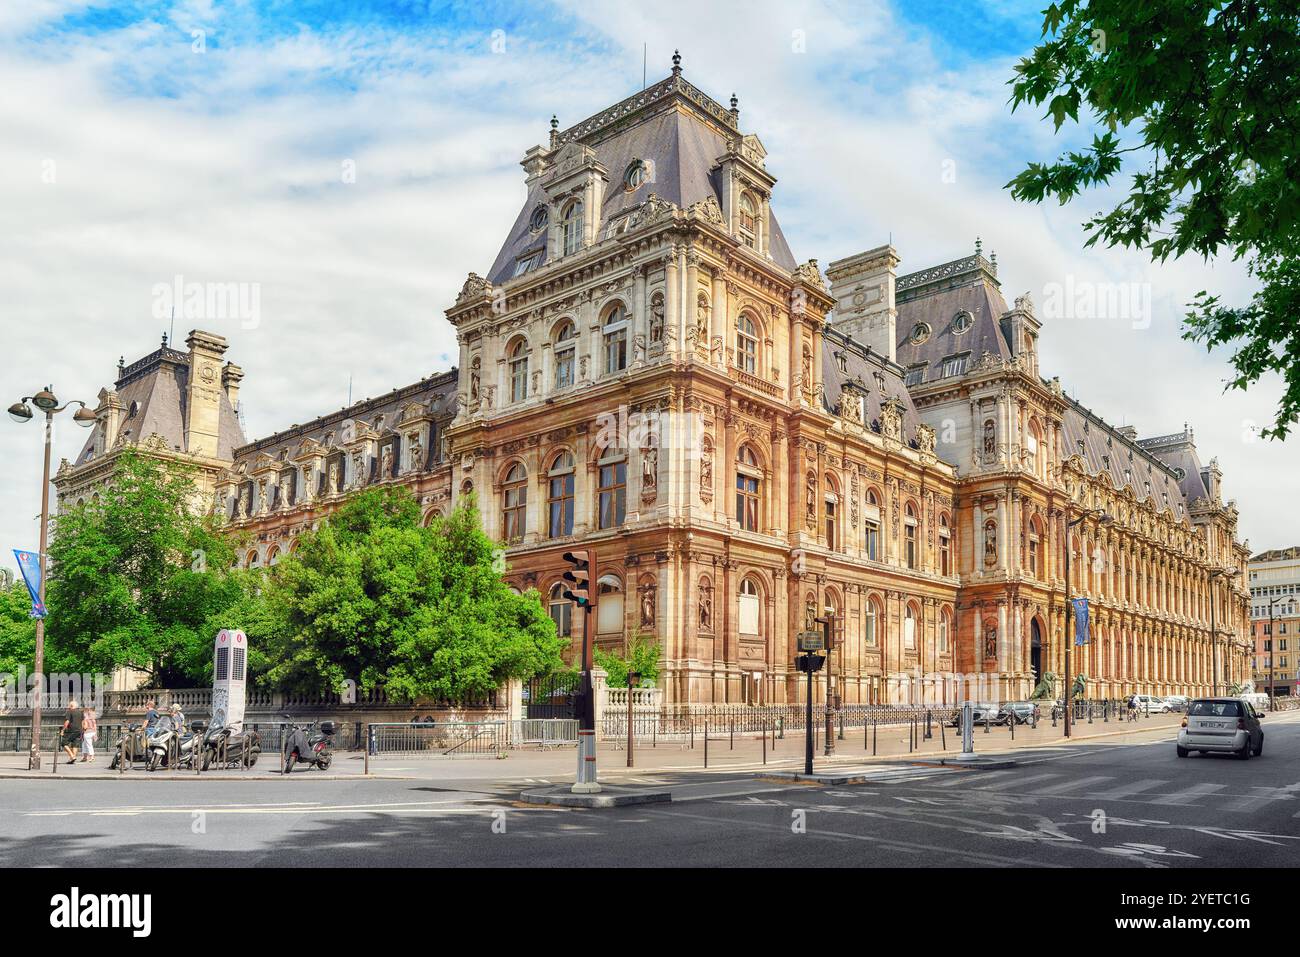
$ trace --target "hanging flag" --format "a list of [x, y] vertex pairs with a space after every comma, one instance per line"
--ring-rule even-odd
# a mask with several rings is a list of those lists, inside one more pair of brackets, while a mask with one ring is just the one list
[[1075, 622], [1075, 645], [1082, 645], [1088, 644], [1090, 639], [1089, 632], [1089, 617], [1088, 600], [1084, 598], [1072, 599]]
[[28, 589], [32, 602], [32, 607], [28, 617], [39, 619], [44, 619], [47, 615], [46, 608], [40, 599], [41, 583], [41, 567], [39, 554], [34, 552], [14, 550], [20, 570]]

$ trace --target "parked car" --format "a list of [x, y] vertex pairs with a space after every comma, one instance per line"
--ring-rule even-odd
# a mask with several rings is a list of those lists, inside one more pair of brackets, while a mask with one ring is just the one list
[[1165, 703], [1169, 706], [1170, 710], [1176, 712], [1185, 712], [1188, 704], [1190, 700], [1189, 696], [1181, 695], [1171, 695], [1164, 698]]
[[1004, 704], [1001, 709], [1002, 716], [1004, 721], [1014, 720], [1017, 724], [1026, 724], [1033, 720], [1041, 719], [1041, 712], [1038, 703], [1030, 701], [1018, 701]]
[[1157, 696], [1147, 695], [1137, 695], [1137, 708], [1140, 713], [1148, 713], [1153, 714], [1170, 712], [1172, 709], [1164, 699]]
[[1178, 735], [1176, 751], [1179, 758], [1187, 757], [1192, 751], [1232, 753], [1245, 760], [1262, 754], [1264, 737], [1260, 722], [1261, 716], [1249, 701], [1239, 698], [1204, 698], [1191, 701]]
[[[1007, 719], [999, 705], [994, 703], [972, 703], [973, 720], [975, 725], [982, 725], [986, 723], [996, 725], [1005, 723]], [[960, 705], [949, 722], [949, 726], [960, 727], [962, 709]]]

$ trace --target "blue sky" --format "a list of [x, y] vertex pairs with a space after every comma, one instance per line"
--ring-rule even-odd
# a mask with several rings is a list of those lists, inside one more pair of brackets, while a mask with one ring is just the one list
[[[1279, 509], [1297, 452], [1252, 438], [1277, 404], [1278, 384], [1224, 397], [1225, 360], [1179, 339], [1181, 306], [1207, 285], [1241, 300], [1251, 288], [1239, 265], [1187, 260], [1155, 267], [1138, 251], [1084, 249], [1080, 222], [1107, 202], [1104, 190], [1064, 208], [1013, 204], [1002, 187], [1027, 161], [1050, 159], [1066, 145], [1032, 109], [1009, 115], [1007, 78], [1040, 34], [1042, 1], [803, 0], [505, 3], [352, 0], [113, 2], [26, 0], [0, 11], [0, 268], [7, 347], [0, 356], [0, 383], [17, 398], [52, 380], [65, 396], [90, 400], [111, 381], [119, 354], [129, 361], [153, 349], [167, 323], [152, 315], [151, 290], [174, 279], [260, 283], [263, 319], [256, 328], [219, 327], [246, 373], [242, 395], [249, 436], [261, 436], [342, 406], [350, 378], [355, 398], [378, 394], [454, 364], [455, 337], [442, 315], [469, 271], [486, 272], [524, 199], [521, 157], [544, 138], [553, 112], [566, 127], [637, 90], [646, 49], [650, 83], [668, 73], [673, 48], [681, 48], [686, 78], [721, 101], [738, 94], [743, 126], [763, 139], [777, 183], [773, 204], [797, 258], [829, 262], [892, 239], [908, 272], [970, 253], [977, 235], [999, 258], [1006, 298], [1064, 282], [1144, 284], [1155, 312], [1148, 328], [1105, 316], [1044, 321], [1042, 370], [1103, 416], [1152, 436], [1194, 426], [1204, 459], [1217, 454], [1255, 550], [1300, 542], [1300, 517]], [[0, 547], [32, 547], [38, 483], [24, 478], [40, 462], [37, 428], [0, 427], [0, 453], [12, 466], [0, 493]], [[74, 457], [84, 435], [60, 431], [56, 456]]]

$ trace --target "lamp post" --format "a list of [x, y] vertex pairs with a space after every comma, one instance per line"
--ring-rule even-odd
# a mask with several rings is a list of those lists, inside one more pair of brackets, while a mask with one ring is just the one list
[[[10, 406], [8, 412], [11, 419], [21, 424], [30, 421], [34, 414], [28, 402], [34, 404], [45, 416], [44, 457], [41, 490], [41, 509], [39, 555], [40, 576], [38, 601], [44, 605], [47, 564], [46, 554], [48, 534], [50, 470], [53, 416], [74, 404], [80, 406], [73, 414], [73, 420], [85, 428], [95, 424], [96, 416], [82, 401], [74, 400], [61, 406], [49, 385], [30, 396], [26, 397]], [[29, 756], [29, 770], [40, 770], [40, 728], [43, 696], [44, 642], [44, 618], [37, 618], [35, 627], [34, 676], [31, 746]]]
[[1269, 601], [1269, 620], [1268, 639], [1269, 661], [1269, 694], [1270, 702], [1269, 711], [1276, 711], [1274, 686], [1276, 651], [1274, 629], [1274, 608], [1279, 602], [1286, 601], [1288, 605], [1286, 613], [1290, 614], [1294, 613], [1294, 598], [1290, 596], [1277, 596]]
[[1070, 529], [1080, 524], [1090, 517], [1096, 518], [1099, 525], [1111, 523], [1112, 518], [1101, 509], [1086, 510], [1071, 522], [1068, 517], [1069, 507], [1066, 511], [1065, 562], [1065, 589], [1064, 673], [1065, 720], [1064, 737], [1070, 737], [1072, 725], [1072, 692], [1070, 668], [1070, 659], [1072, 640], [1070, 632], [1073, 611], [1070, 594]]
[[1218, 637], [1216, 616], [1215, 595], [1216, 590], [1215, 583], [1217, 579], [1226, 575], [1226, 570], [1222, 569], [1211, 570], [1210, 577], [1211, 654], [1212, 668], [1212, 697], [1218, 697]]

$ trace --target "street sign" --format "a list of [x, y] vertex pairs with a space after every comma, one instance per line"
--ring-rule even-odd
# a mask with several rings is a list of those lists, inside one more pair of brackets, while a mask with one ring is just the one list
[[798, 671], [810, 674], [820, 670], [826, 661], [825, 656], [814, 654], [803, 654], [796, 657]]
[[824, 632], [817, 630], [800, 632], [797, 638], [797, 647], [800, 652], [812, 652], [825, 650], [825, 643]]

